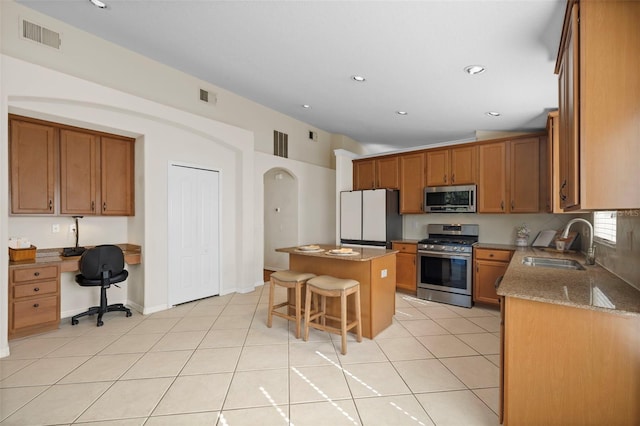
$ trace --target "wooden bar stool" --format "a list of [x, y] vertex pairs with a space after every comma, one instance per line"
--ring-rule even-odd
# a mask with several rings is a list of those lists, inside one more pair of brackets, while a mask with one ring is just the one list
[[[362, 335], [360, 301], [360, 284], [357, 280], [335, 278], [330, 276], [323, 275], [311, 279], [306, 283], [304, 340], [307, 341], [309, 334], [309, 327], [341, 335], [342, 339], [341, 346], [341, 353], [346, 356], [347, 334], [348, 330], [356, 327], [357, 339], [358, 343], [362, 341]], [[340, 297], [340, 304], [341, 312], [340, 317], [329, 316], [326, 312], [326, 297]], [[355, 294], [355, 320], [348, 324], [347, 316], [347, 297], [352, 294]], [[311, 298], [318, 294], [321, 298], [320, 308], [316, 302], [317, 311], [311, 313]], [[329, 326], [326, 325], [326, 319], [340, 321], [340, 328]], [[321, 323], [311, 322], [319, 318]]]
[[[271, 274], [270, 279], [269, 306], [267, 322], [267, 326], [271, 329], [273, 316], [274, 315], [296, 322], [296, 338], [300, 338], [302, 315], [302, 288], [307, 281], [316, 276], [315, 274], [286, 270], [275, 272]], [[274, 294], [276, 285], [284, 287], [288, 289], [294, 289], [295, 293], [295, 304], [290, 304], [289, 299], [285, 302], [274, 305]], [[287, 306], [287, 313], [279, 312], [275, 310]], [[289, 315], [290, 309], [295, 309], [295, 315]]]

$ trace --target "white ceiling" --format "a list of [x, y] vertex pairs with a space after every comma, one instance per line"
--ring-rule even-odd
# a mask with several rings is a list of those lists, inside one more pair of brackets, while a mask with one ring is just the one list
[[[566, 0], [378, 1], [300, 1], [105, 0], [109, 8], [102, 10], [91, 5], [88, 0], [16, 0], [24, 5], [324, 130], [345, 135], [370, 146], [372, 152], [472, 138], [476, 131], [504, 131], [544, 129], [548, 110], [557, 108], [557, 77], [553, 73]], [[462, 69], [471, 63], [486, 66], [486, 73], [468, 76]], [[366, 76], [366, 83], [357, 83], [350, 79], [354, 75]], [[497, 119], [484, 114], [494, 110], [503, 114]], [[399, 110], [408, 111], [406, 116], [396, 115]]]

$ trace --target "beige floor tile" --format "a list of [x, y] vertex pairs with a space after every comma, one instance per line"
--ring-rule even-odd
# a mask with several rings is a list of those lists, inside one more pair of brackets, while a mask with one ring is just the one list
[[145, 317], [132, 310], [133, 317], [127, 317], [122, 313], [107, 314], [103, 317], [104, 325], [98, 328], [95, 321], [80, 322], [79, 324], [74, 326], [68, 325], [68, 327], [75, 328], [82, 326], [86, 326], [88, 330], [82, 335], [102, 335], [115, 334], [120, 335], [129, 332], [142, 323], [145, 319]]
[[396, 308], [401, 307], [413, 307], [408, 300], [405, 299], [408, 297], [413, 297], [404, 294], [398, 293], [396, 293], [395, 304]]
[[449, 358], [441, 359], [441, 362], [463, 382], [468, 387], [472, 389], [476, 388], [499, 387], [499, 368], [482, 356], [471, 356], [469, 357]]
[[231, 347], [243, 346], [249, 329], [240, 330], [236, 329], [227, 329], [225, 330], [210, 330], [205, 336], [198, 347], [200, 349], [208, 348]]
[[383, 363], [354, 364], [343, 367], [349, 387], [354, 398], [371, 397], [405, 394], [411, 393], [409, 389], [401, 377], [390, 362]]
[[370, 398], [355, 399], [355, 403], [358, 409], [363, 424], [367, 426], [410, 425], [419, 426], [433, 426], [434, 424], [429, 417], [421, 405], [413, 395], [397, 395], [395, 396], [390, 396]]
[[428, 319], [428, 317], [418, 309], [412, 306], [407, 307], [396, 307], [395, 314], [395, 319], [402, 321], [414, 320], [423, 319]]
[[404, 338], [382, 339], [376, 339], [376, 341], [387, 357], [391, 361], [419, 359], [426, 359], [433, 358], [433, 355], [414, 337], [402, 337]]
[[288, 368], [282, 369], [248, 371], [236, 372], [233, 377], [224, 405], [224, 409], [231, 409], [256, 407], [288, 404], [289, 392], [288, 378], [289, 376]]
[[122, 376], [122, 380], [167, 377], [173, 377], [177, 376], [192, 355], [193, 351], [171, 351], [167, 352], [149, 352], [145, 354]]
[[341, 355], [341, 345], [340, 336], [336, 335], [332, 335], [333, 344], [338, 354], [339, 360], [342, 365], [358, 363], [383, 362], [388, 361], [387, 357], [377, 344], [375, 341], [363, 338], [361, 342], [354, 341], [355, 337], [350, 336], [347, 342], [347, 355]]
[[103, 381], [113, 381], [117, 380], [143, 356], [142, 352], [133, 354], [127, 354], [101, 355], [93, 357], [60, 380], [61, 384], [72, 383], [98, 382]]
[[469, 318], [469, 320], [486, 330], [486, 331], [496, 333], [500, 331], [500, 317], [491, 316], [489, 317], [481, 317]]
[[185, 331], [176, 333], [172, 332], [166, 334], [149, 350], [153, 352], [162, 351], [194, 350], [198, 347], [206, 334], [206, 331]]
[[247, 329], [251, 326], [252, 317], [247, 315], [229, 315], [225, 316], [219, 316], [214, 323], [211, 329]]
[[146, 426], [183, 426], [187, 425], [192, 426], [208, 426], [215, 425], [219, 416], [219, 412], [214, 411], [212, 412], [196, 413], [172, 415], [158, 416], [149, 417], [147, 421], [143, 424]]
[[459, 318], [460, 316], [455, 312], [447, 307], [440, 306], [438, 307], [422, 307], [418, 309], [430, 319], [453, 318]]
[[4, 359], [8, 360], [27, 359], [35, 359], [43, 357], [68, 343], [72, 342], [76, 338], [72, 337], [61, 337], [59, 338], [28, 338], [10, 342], [10, 356]]
[[461, 316], [468, 318], [474, 317], [499, 316], [500, 312], [498, 307], [494, 308], [487, 307], [483, 306], [477, 306], [477, 305], [470, 308], [461, 307], [455, 306], [449, 306], [447, 307]]
[[433, 320], [452, 334], [469, 333], [481, 333], [487, 331], [473, 323], [469, 320], [464, 318], [441, 318]]
[[245, 346], [242, 351], [238, 362], [237, 369], [239, 371], [282, 368], [287, 368], [288, 364], [288, 344], [279, 344], [277, 345]]
[[112, 420], [124, 419], [138, 417], [145, 417], [149, 416], [173, 381], [173, 378], [155, 378], [153, 379], [127, 380], [117, 382], [111, 387], [92, 405], [79, 417], [77, 421], [82, 422]]
[[195, 307], [197, 303], [186, 303], [180, 305], [171, 307], [166, 310], [151, 314], [149, 318], [154, 320], [159, 319], [182, 318], [190, 312]]
[[12, 414], [21, 407], [49, 388], [46, 386], [30, 386], [28, 387], [23, 387], [0, 389], [0, 422]]
[[121, 337], [110, 345], [108, 346], [99, 353], [100, 355], [132, 353], [143, 353], [149, 351], [163, 336], [163, 334], [153, 333], [147, 334], [126, 334]]
[[443, 335], [450, 334], [449, 332], [434, 321], [429, 319], [424, 320], [410, 321], [402, 321], [402, 325], [411, 335], [416, 336], [439, 335]]
[[216, 315], [212, 316], [188, 316], [182, 319], [171, 329], [171, 333], [174, 333], [188, 331], [208, 331], [216, 320], [217, 316]]
[[47, 357], [84, 356], [91, 356], [96, 354], [115, 341], [118, 337], [118, 335], [108, 334], [110, 335], [93, 336], [95, 335], [85, 335], [77, 338], [52, 352], [47, 355]]
[[438, 426], [457, 426], [461, 425], [470, 426], [498, 426], [498, 418], [482, 401], [469, 390], [446, 392], [441, 392], [415, 395], [418, 401], [422, 404], [426, 411]]
[[498, 354], [494, 355], [485, 355], [485, 359], [486, 358], [495, 365], [499, 367], [500, 365], [500, 355]]
[[497, 414], [499, 413], [499, 388], [494, 388], [474, 389], [473, 392], [493, 411]]
[[437, 336], [423, 336], [417, 337], [417, 340], [425, 346], [435, 357], [440, 358], [463, 356], [478, 355], [478, 353], [472, 348], [453, 335], [441, 335]]
[[222, 406], [226, 394], [232, 377], [232, 373], [222, 373], [218, 374], [187, 376], [183, 376], [176, 378], [174, 383], [170, 387], [152, 414], [154, 415], [194, 413], [198, 412], [219, 410]]
[[229, 410], [225, 410], [221, 413], [218, 425], [239, 426], [254, 426], [259, 425], [280, 426], [290, 426], [288, 415], [289, 409], [288, 405], [275, 406], [252, 408]]
[[216, 373], [231, 372], [235, 371], [241, 352], [241, 347], [231, 347], [229, 348], [223, 348], [201, 349], [196, 350], [191, 357], [180, 373], [180, 375], [209, 374]]
[[0, 359], [0, 380], [2, 380], [18, 371], [35, 362], [37, 359], [11, 359], [8, 357]]
[[465, 385], [454, 375], [437, 359], [431, 360], [422, 360], [402, 361], [392, 362], [396, 369], [407, 384], [413, 393], [443, 391], [465, 389]]
[[276, 327], [268, 328], [251, 328], [248, 333], [245, 345], [249, 346], [258, 345], [285, 344], [289, 342], [290, 337], [295, 340], [295, 331], [291, 336], [288, 327]]
[[48, 358], [40, 359], [10, 376], [0, 382], [0, 388], [28, 386], [51, 385], [57, 382], [76, 368], [81, 365], [90, 358], [86, 356], [82, 357]]
[[411, 335], [403, 325], [395, 317], [391, 325], [379, 333], [374, 339], [375, 341], [379, 341], [380, 339], [384, 339], [406, 337], [410, 337]]
[[132, 334], [139, 335], [137, 334], [160, 333], [167, 333], [180, 321], [181, 317], [154, 317], [159, 314], [154, 314], [154, 316], [144, 320], [130, 331], [128, 334]]
[[[359, 418], [355, 405], [352, 399], [347, 400], [343, 400], [319, 402], [299, 404], [290, 404], [290, 415], [291, 423], [297, 426], [317, 426], [321, 424], [335, 426], [349, 425], [350, 426], [361, 424]], [[322, 419], [320, 424], [319, 419]]]
[[261, 295], [262, 290], [261, 289], [258, 291], [254, 291], [250, 293], [234, 293], [230, 300], [228, 304], [231, 305], [239, 305], [244, 304], [253, 305], [257, 305]]
[[294, 367], [290, 367], [290, 403], [296, 403], [333, 400], [351, 398], [351, 394], [342, 370], [338, 367], [331, 365], [326, 366]]
[[188, 312], [185, 318], [202, 317], [204, 316], [209, 317], [217, 318], [225, 307], [225, 305], [214, 305], [207, 303], [198, 303], [192, 310]]
[[499, 354], [500, 350], [500, 339], [494, 335], [490, 333], [481, 333], [477, 334], [461, 334], [456, 336], [461, 340], [481, 354], [485, 355], [494, 354]]
[[406, 300], [413, 306], [417, 308], [432, 307], [439, 307], [448, 306], [443, 304], [426, 300], [418, 298], [414, 296], [405, 296], [405, 300]]
[[197, 301], [196, 304], [197, 306], [206, 305], [221, 305], [223, 306], [229, 303], [229, 302], [232, 298], [234, 294], [230, 293], [225, 295], [208, 297], [208, 298]]
[[111, 382], [56, 385], [49, 388], [5, 420], [2, 425], [20, 425], [57, 424], [71, 423], [88, 407], [111, 386]]
[[227, 316], [248, 315], [252, 315], [255, 313], [257, 304], [233, 304], [229, 303], [231, 304], [226, 305], [220, 314], [220, 316]]
[[302, 341], [294, 341], [289, 344], [289, 365], [297, 367], [307, 366], [326, 365], [339, 364], [338, 358], [334, 345], [329, 341], [310, 341], [306, 342]]

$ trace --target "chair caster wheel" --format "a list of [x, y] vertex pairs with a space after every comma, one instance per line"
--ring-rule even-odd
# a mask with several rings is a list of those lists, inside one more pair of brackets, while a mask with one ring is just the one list
[[102, 321], [98, 321], [97, 324], [98, 327], [100, 327], [104, 325], [104, 322]]
[[80, 322], [77, 320], [72, 320], [71, 323], [72, 325], [76, 325]]
[[126, 312], [126, 317], [131, 317], [132, 315], [132, 313], [130, 312]]

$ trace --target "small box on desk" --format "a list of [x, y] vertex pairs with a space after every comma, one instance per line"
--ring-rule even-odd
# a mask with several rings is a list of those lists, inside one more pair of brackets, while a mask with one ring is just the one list
[[9, 257], [10, 261], [17, 261], [34, 260], [36, 256], [36, 252], [37, 248], [33, 244], [28, 248], [23, 248], [19, 249], [9, 248]]

